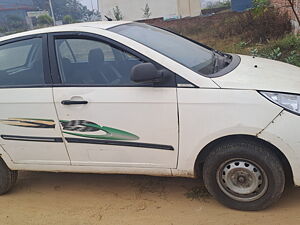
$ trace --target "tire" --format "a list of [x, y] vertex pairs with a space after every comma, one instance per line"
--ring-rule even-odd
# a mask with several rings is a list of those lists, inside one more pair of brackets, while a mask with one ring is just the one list
[[255, 211], [262, 210], [279, 200], [283, 192], [285, 184], [285, 174], [280, 161], [272, 150], [266, 145], [259, 141], [254, 141], [243, 139], [237, 139], [230, 142], [224, 142], [213, 149], [207, 157], [203, 166], [203, 175], [204, 183], [210, 194], [216, 198], [219, 202], [228, 207], [234, 209], [248, 211]]
[[0, 159], [0, 195], [2, 195], [6, 193], [12, 189], [12, 188], [15, 184], [17, 180], [18, 172], [16, 171], [10, 170], [2, 159]]

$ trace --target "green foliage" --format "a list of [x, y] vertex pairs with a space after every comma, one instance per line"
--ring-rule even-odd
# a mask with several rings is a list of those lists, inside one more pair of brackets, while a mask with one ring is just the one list
[[221, 7], [230, 7], [231, 5], [231, 0], [228, 0], [221, 2]]
[[243, 41], [242, 41], [238, 43], [237, 46], [237, 47], [241, 48], [245, 48], [248, 44], [247, 42]]
[[265, 58], [267, 58], [275, 60], [279, 59], [282, 54], [281, 50], [278, 46], [277, 48], [271, 50], [269, 54], [265, 56], [267, 57]]
[[6, 21], [7, 31], [23, 31], [28, 29], [28, 27], [25, 21], [21, 18], [17, 16], [11, 15], [10, 15], [6, 17]]
[[0, 27], [0, 33], [5, 33], [6, 32], [6, 28], [4, 27]]
[[276, 41], [274, 45], [276, 46], [274, 47], [279, 47], [283, 49], [285, 49], [291, 51], [297, 49], [299, 52], [300, 50], [300, 38], [299, 34], [298, 36], [290, 34], [290, 35], [285, 36], [284, 38]]
[[[55, 18], [57, 20], [63, 20], [64, 16], [69, 15], [74, 19], [72, 20], [85, 21], [89, 21], [96, 13], [87, 9], [87, 7], [83, 5], [78, 1], [80, 0], [52, 0], [52, 4]], [[46, 10], [50, 12], [49, 1], [50, 0], [33, 0], [34, 4], [38, 8], [42, 10]]]
[[52, 26], [53, 24], [53, 19], [48, 15], [42, 15], [38, 16], [37, 20], [37, 24], [42, 27], [48, 26]]
[[119, 7], [117, 6], [116, 6], [113, 8], [113, 12], [114, 16], [117, 21], [122, 20], [123, 20], [123, 16], [121, 11]]
[[231, 36], [237, 35], [242, 36], [242, 40], [248, 42], [259, 42], [264, 43], [268, 42], [271, 38], [280, 38], [291, 31], [291, 25], [290, 20], [287, 14], [281, 13], [278, 9], [272, 8], [262, 8], [262, 11], [255, 11], [255, 9], [242, 13], [232, 17], [226, 18], [222, 25], [218, 27], [220, 29], [215, 29], [215, 35], [219, 38], [225, 38]]
[[253, 8], [260, 8], [264, 7], [265, 8], [270, 6], [270, 1], [268, 0], [253, 0]]
[[150, 12], [150, 8], [147, 2], [146, 5], [144, 9], [142, 9], [143, 13], [143, 17], [146, 18], [150, 18], [150, 17], [152, 13]]
[[254, 0], [253, 3], [253, 8], [251, 10], [253, 14], [255, 17], [259, 17], [263, 16], [263, 14], [267, 12], [269, 8], [270, 4], [269, 0]]
[[300, 67], [300, 36], [288, 35], [282, 39], [272, 42], [264, 46], [260, 46], [252, 48], [250, 51], [251, 55], [259, 57], [262, 57], [275, 60], [278, 60], [292, 64]]
[[300, 54], [295, 51], [297, 50], [294, 50], [290, 52], [289, 56], [284, 59], [284, 61], [290, 64], [292, 64], [300, 67]]
[[71, 15], [67, 15], [63, 17], [63, 24], [70, 24], [75, 22], [72, 17]]
[[218, 2], [213, 2], [211, 1], [207, 3], [207, 8], [210, 9], [215, 8], [230, 7], [231, 5], [231, 0], [222, 0], [224, 1], [219, 0]]

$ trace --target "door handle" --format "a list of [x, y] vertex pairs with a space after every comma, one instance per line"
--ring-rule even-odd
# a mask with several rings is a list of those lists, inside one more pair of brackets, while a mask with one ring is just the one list
[[77, 101], [75, 100], [63, 100], [62, 99], [61, 104], [66, 105], [75, 105], [88, 104], [88, 101], [82, 100]]

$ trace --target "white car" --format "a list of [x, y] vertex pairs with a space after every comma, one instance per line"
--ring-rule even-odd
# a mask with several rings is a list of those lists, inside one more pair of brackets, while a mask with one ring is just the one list
[[46, 28], [0, 38], [0, 152], [2, 159], [0, 163], [0, 193], [4, 194], [15, 184], [18, 170], [93, 173], [142, 174], [160, 176], [202, 177], [208, 190], [215, 198], [228, 207], [243, 210], [259, 210], [267, 207], [279, 199], [286, 183], [290, 181], [299, 186], [300, 180], [300, 68], [280, 62], [265, 59], [222, 53], [198, 43], [164, 30], [140, 23], [122, 22], [94, 22]]

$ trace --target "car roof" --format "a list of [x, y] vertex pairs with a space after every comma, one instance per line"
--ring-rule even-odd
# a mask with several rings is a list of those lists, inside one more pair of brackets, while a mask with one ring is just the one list
[[65, 25], [53, 26], [45, 28], [36, 29], [24, 32], [22, 32], [15, 34], [4, 36], [0, 38], [0, 41], [2, 41], [20, 37], [31, 35], [49, 33], [67, 31], [80, 31], [81, 29], [88, 28], [94, 28], [101, 29], [105, 30], [119, 25], [130, 23], [130, 21], [97, 21], [95, 22], [87, 22], [71, 24]]

